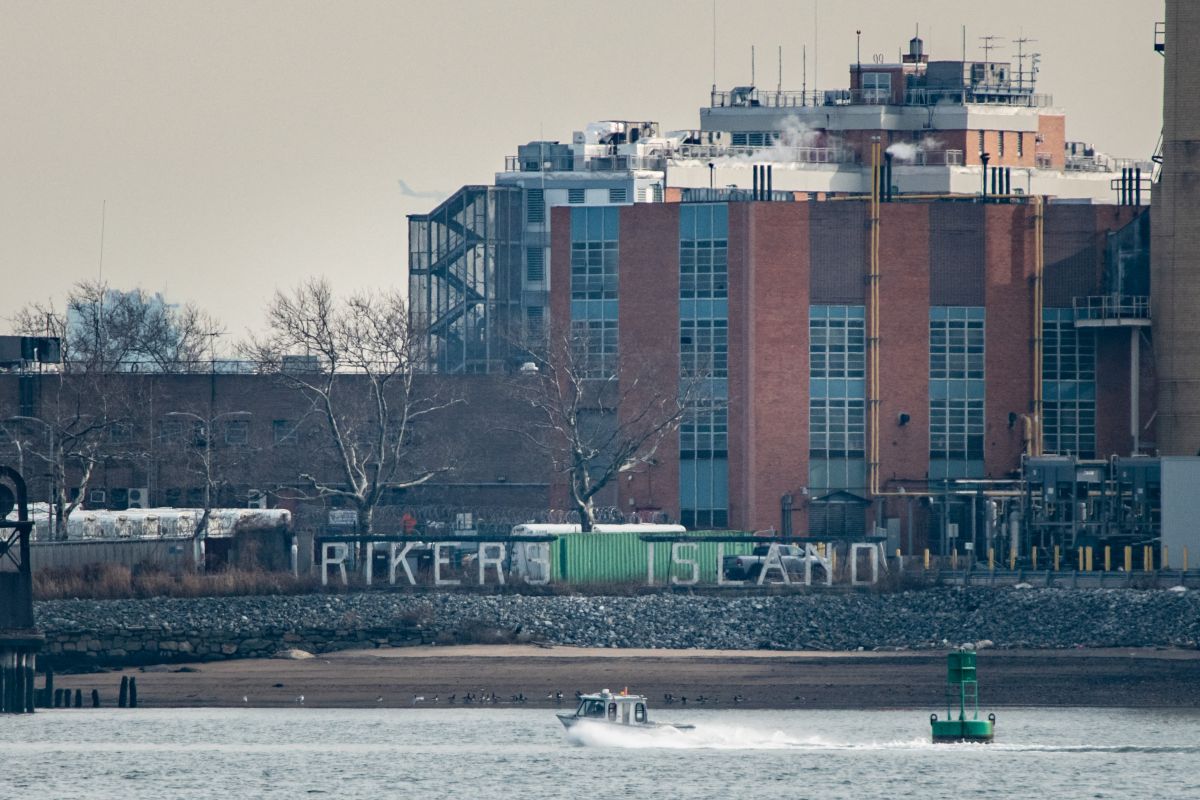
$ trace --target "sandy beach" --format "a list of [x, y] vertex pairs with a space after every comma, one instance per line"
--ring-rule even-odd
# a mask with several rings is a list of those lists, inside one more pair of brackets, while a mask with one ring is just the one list
[[[933, 708], [942, 704], [946, 653], [938, 651], [868, 652], [826, 652], [598, 649], [499, 645], [368, 649], [330, 653], [303, 660], [251, 659], [56, 676], [55, 688], [99, 690], [103, 706], [115, 705], [122, 675], [136, 676], [141, 707], [298, 706], [337, 708], [463, 706], [466, 694], [474, 694], [473, 706], [513, 706], [513, 697], [523, 695], [525, 706], [556, 707], [555, 694], [563, 692], [563, 705], [572, 706], [575, 692], [626, 688], [648, 695], [660, 707], [668, 693], [690, 707], [807, 708]], [[980, 700], [982, 706], [1200, 707], [1200, 651], [1174, 649], [983, 650], [979, 655]]]

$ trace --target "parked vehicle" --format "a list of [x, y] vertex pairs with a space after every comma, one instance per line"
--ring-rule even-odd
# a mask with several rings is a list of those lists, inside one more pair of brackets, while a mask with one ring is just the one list
[[777, 548], [779, 559], [790, 578], [804, 579], [806, 564], [810, 564], [812, 580], [824, 581], [829, 573], [829, 561], [814, 554], [807, 554], [804, 546], [795, 545], [774, 544], [756, 546], [750, 555], [730, 555], [724, 557], [722, 567], [726, 580], [734, 580], [758, 581], [771, 554], [772, 548]]

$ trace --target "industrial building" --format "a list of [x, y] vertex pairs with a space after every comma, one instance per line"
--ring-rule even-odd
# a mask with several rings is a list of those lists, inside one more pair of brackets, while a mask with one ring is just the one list
[[541, 140], [519, 146], [490, 185], [465, 186], [428, 213], [409, 216], [409, 280], [413, 319], [428, 332], [429, 371], [451, 374], [506, 371], [520, 356], [512, 343], [544, 332], [552, 281], [550, 270], [553, 206], [618, 206], [686, 200], [760, 198], [818, 200], [870, 193], [873, 171], [870, 148], [878, 142], [890, 163], [884, 190], [891, 195], [984, 193], [1046, 196], [1062, 202], [1148, 205], [1154, 165], [1150, 160], [1110, 158], [1088, 143], [1068, 139], [1066, 113], [1049, 95], [1037, 92], [1038, 58], [1019, 47], [1012, 60], [997, 60], [988, 49], [983, 59], [933, 60], [918, 35], [896, 63], [850, 64], [847, 88], [820, 90], [769, 90], [751, 85], [713, 91], [695, 129], [663, 131], [657, 122], [615, 120], [593, 123], [574, 133], [569, 143]]

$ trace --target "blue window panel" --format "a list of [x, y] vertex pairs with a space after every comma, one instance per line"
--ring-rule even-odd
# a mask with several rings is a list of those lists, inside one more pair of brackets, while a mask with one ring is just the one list
[[967, 399], [985, 399], [985, 382], [980, 380], [971, 380], [967, 382]]
[[728, 319], [728, 301], [724, 299], [706, 299], [684, 298], [680, 301], [680, 319]]
[[1079, 396], [1081, 400], [1090, 401], [1096, 401], [1096, 386], [1094, 382], [1079, 382]]
[[586, 241], [587, 237], [587, 219], [585, 213], [588, 210], [584, 208], [573, 208], [571, 211], [571, 235], [572, 241]]
[[931, 480], [942, 480], [960, 478], [981, 478], [985, 476], [983, 460], [954, 460], [930, 459], [929, 476]]
[[724, 458], [710, 459], [680, 459], [680, 509], [690, 509], [711, 510], [728, 508], [728, 460]]
[[942, 306], [930, 306], [930, 320], [945, 320], [949, 318], [948, 312], [950, 308]]
[[615, 241], [619, 239], [619, 211], [615, 208], [603, 208], [603, 235], [606, 240]]

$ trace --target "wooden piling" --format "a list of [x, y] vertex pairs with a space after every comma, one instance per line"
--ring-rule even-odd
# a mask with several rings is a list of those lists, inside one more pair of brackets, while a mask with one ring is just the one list
[[52, 669], [47, 668], [45, 676], [45, 682], [42, 697], [42, 707], [50, 707], [53, 698], [54, 680], [54, 674]]
[[91, 694], [92, 708], [100, 708], [100, 697], [99, 693], [97, 689], [92, 689]]
[[137, 690], [136, 677], [131, 677], [129, 681], [129, 708], [136, 708], [138, 703]]
[[77, 688], [74, 695], [74, 708], [82, 708], [83, 702], [82, 690]]
[[129, 676], [122, 676], [119, 691], [118, 708], [126, 708], [128, 705]]

